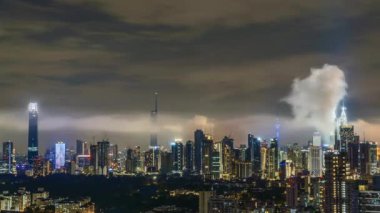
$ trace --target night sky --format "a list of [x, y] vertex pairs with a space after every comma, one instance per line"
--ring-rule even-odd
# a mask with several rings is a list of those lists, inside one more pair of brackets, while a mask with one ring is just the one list
[[150, 120], [150, 111], [153, 107], [153, 92], [159, 91], [159, 144], [166, 145], [174, 138], [192, 139], [194, 130], [199, 127], [214, 135], [216, 141], [226, 134], [234, 138], [237, 144], [246, 143], [246, 135], [250, 132], [265, 138], [274, 136], [274, 125], [278, 117], [282, 125], [281, 143], [305, 143], [310, 140], [314, 129], [294, 120], [290, 106], [282, 100], [290, 93], [294, 79], [308, 77], [311, 68], [319, 68], [326, 64], [336, 65], [344, 71], [348, 87], [345, 103], [348, 109], [349, 121], [355, 124], [356, 132], [370, 140], [380, 140], [380, 101], [379, 97], [380, 63], [380, 0], [353, 1], [213, 0], [194, 0], [190, 1], [162, 0], [0, 0], [0, 140], [15, 140], [17, 152], [25, 152], [27, 141], [28, 101], [37, 101], [40, 106], [40, 144], [41, 150], [61, 139], [72, 146], [77, 138], [97, 141], [106, 138], [122, 147], [141, 145], [145, 148], [149, 144]]

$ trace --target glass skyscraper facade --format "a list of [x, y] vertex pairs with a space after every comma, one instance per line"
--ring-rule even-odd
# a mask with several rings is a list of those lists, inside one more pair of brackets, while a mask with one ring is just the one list
[[28, 143], [28, 159], [29, 163], [32, 163], [34, 159], [38, 156], [38, 107], [37, 103], [30, 103], [28, 108], [29, 110], [29, 114]]

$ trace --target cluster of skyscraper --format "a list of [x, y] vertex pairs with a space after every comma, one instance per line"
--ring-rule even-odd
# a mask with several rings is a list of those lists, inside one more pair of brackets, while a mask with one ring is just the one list
[[175, 139], [171, 144], [170, 150], [159, 146], [151, 147], [148, 151], [142, 152], [140, 146], [134, 149], [128, 148], [126, 154], [126, 172], [131, 174], [136, 173], [145, 173], [152, 174], [167, 173], [185, 175], [201, 175], [206, 179], [223, 179], [230, 180], [236, 178], [247, 178], [253, 175], [260, 177], [267, 177], [273, 179], [278, 175], [279, 165], [279, 148], [277, 139], [275, 138], [266, 141], [249, 134], [247, 145], [241, 145], [237, 149], [234, 145], [234, 140], [226, 135], [221, 141], [215, 141], [211, 135], [207, 135], [201, 130], [194, 131], [194, 140], [189, 140], [184, 143], [181, 139]]
[[[76, 150], [69, 149], [64, 142], [57, 142], [53, 148], [48, 150], [43, 158], [38, 151], [38, 105], [34, 103], [29, 103], [29, 120], [27, 164], [20, 164], [16, 161], [15, 151], [12, 140], [3, 143], [3, 162], [0, 172], [13, 174], [31, 171], [33, 176], [46, 175], [55, 172], [64, 172], [74, 174], [108, 175], [111, 173], [119, 175], [133, 175], [140, 174], [151, 175], [166, 174], [180, 176], [192, 175], [201, 176], [206, 180], [228, 180], [253, 178], [255, 180], [263, 180], [268, 182], [270, 186], [285, 187], [286, 208], [295, 210], [311, 206], [323, 212], [355, 212], [360, 209], [375, 208], [372, 204], [376, 203], [380, 204], [380, 193], [366, 190], [380, 188], [378, 182], [372, 180], [377, 177], [380, 153], [375, 142], [361, 141], [359, 136], [355, 134], [353, 125], [348, 124], [346, 112], [346, 108], [342, 107], [341, 116], [336, 119], [336, 128], [331, 140], [335, 142], [333, 146], [324, 145], [323, 138], [317, 131], [306, 146], [300, 146], [296, 143], [279, 147], [279, 124], [276, 125], [276, 137], [266, 140], [248, 133], [247, 142], [238, 146], [234, 143], [234, 139], [226, 136], [220, 140], [216, 140], [210, 135], [199, 129], [194, 132], [194, 138], [185, 142], [181, 139], [175, 139], [171, 144], [169, 149], [158, 145], [157, 129], [158, 101], [156, 92], [154, 109], [151, 113], [153, 127], [148, 150], [144, 151], [138, 146], [133, 149], [127, 148], [119, 151], [117, 145], [113, 145], [106, 140], [91, 144], [83, 140], [77, 140]], [[362, 198], [370, 194], [374, 199], [372, 203], [365, 203]]]

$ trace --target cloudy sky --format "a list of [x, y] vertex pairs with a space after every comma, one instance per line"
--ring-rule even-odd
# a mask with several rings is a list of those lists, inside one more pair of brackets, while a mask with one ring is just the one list
[[357, 133], [373, 140], [380, 140], [380, 106], [379, 94], [380, 64], [379, 60], [380, 38], [380, 4], [379, 0], [357, 1], [293, 1], [271, 0], [262, 1], [250, 0], [195, 0], [189, 1], [167, 0], [0, 0], [0, 140], [13, 139], [19, 152], [24, 152], [27, 142], [27, 105], [29, 101], [37, 101], [40, 106], [40, 145], [44, 148], [58, 140], [63, 140], [71, 144], [78, 138], [84, 138], [90, 141], [106, 138], [123, 147], [138, 145], [147, 146], [149, 142], [150, 123], [149, 114], [153, 104], [153, 92], [159, 91], [159, 122], [160, 126], [159, 143], [166, 146], [172, 138], [191, 139], [194, 130], [199, 127], [214, 135], [216, 141], [224, 135], [230, 135], [236, 139], [237, 144], [245, 143], [248, 131], [264, 137], [273, 137], [276, 118], [282, 123], [281, 143], [304, 143], [309, 140], [314, 129], [295, 120], [290, 106], [282, 100], [290, 93], [295, 78], [303, 79], [310, 75], [310, 68], [321, 68], [325, 64], [337, 65], [344, 72], [348, 87], [345, 102], [348, 108], [349, 120], [356, 124]]

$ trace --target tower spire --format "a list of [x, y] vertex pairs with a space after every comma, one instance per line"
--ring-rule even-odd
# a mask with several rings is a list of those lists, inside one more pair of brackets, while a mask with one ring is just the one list
[[347, 115], [346, 111], [347, 109], [345, 106], [344, 102], [343, 102], [341, 110], [340, 123], [340, 125], [347, 125], [348, 122]]
[[156, 92], [154, 93], [155, 97], [155, 105], [154, 110], [156, 113], [157, 115], [158, 111], [158, 92]]
[[279, 142], [280, 139], [280, 128], [281, 126], [279, 118], [277, 118], [276, 121], [275, 125], [276, 137]]
[[154, 108], [151, 112], [151, 116], [152, 126], [150, 142], [150, 147], [157, 147], [158, 143], [158, 139], [157, 135], [158, 131], [157, 124], [158, 106], [158, 92], [155, 92], [154, 95]]

